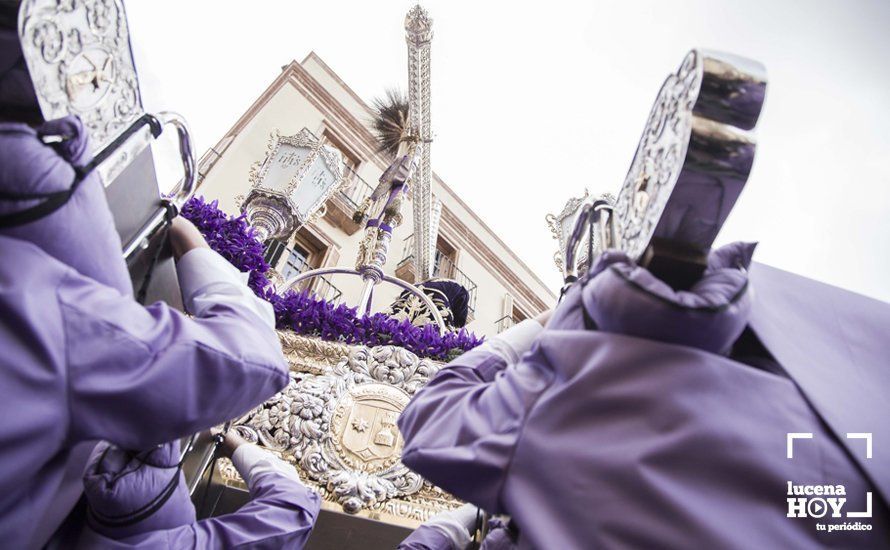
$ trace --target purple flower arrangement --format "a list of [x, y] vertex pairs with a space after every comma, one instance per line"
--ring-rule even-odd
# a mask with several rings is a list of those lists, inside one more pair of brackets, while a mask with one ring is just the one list
[[356, 309], [342, 304], [337, 305], [316, 297], [307, 290], [299, 292], [289, 290], [282, 294], [278, 294], [265, 275], [271, 267], [264, 261], [264, 245], [256, 239], [243, 214], [236, 217], [227, 215], [219, 209], [217, 201], [207, 202], [201, 197], [193, 197], [182, 207], [182, 215], [196, 225], [211, 247], [240, 270], [249, 272], [249, 287], [260, 297], [269, 301], [274, 307], [277, 328], [292, 330], [300, 335], [317, 337], [329, 341], [370, 346], [393, 345], [402, 347], [421, 357], [444, 361], [450, 360], [479, 345], [483, 340], [465, 330], [441, 334], [433, 324], [418, 328], [406, 320], [398, 320], [381, 313], [358, 317]]
[[209, 246], [241, 271], [249, 273], [248, 285], [258, 296], [266, 298], [271, 285], [265, 274], [270, 268], [264, 257], [264, 245], [254, 237], [254, 230], [248, 224], [243, 214], [236, 217], [229, 216], [219, 209], [218, 201], [206, 202], [203, 197], [193, 197], [182, 206], [181, 215], [193, 223], [203, 235]]

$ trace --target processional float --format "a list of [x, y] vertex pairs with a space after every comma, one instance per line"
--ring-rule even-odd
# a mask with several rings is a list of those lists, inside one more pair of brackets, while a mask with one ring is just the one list
[[[679, 284], [700, 274], [706, 253], [745, 183], [753, 161], [755, 143], [751, 132], [759, 115], [765, 88], [763, 69], [758, 63], [728, 55], [695, 50], [687, 56], [677, 73], [667, 79], [654, 106], [630, 170], [616, 201], [607, 196], [574, 201], [563, 215], [549, 218], [562, 242], [561, 258], [567, 280], [578, 277], [583, 236], [591, 245], [585, 257], [593, 258], [598, 250], [617, 247]], [[399, 460], [401, 441], [394, 422], [412, 395], [442, 366], [392, 346], [370, 348], [313, 341], [289, 334], [281, 337], [295, 373], [291, 387], [235, 423], [235, 428], [248, 438], [293, 458], [307, 481], [324, 495], [327, 507], [401, 526], [414, 526], [436, 512], [455, 506], [457, 502], [403, 466]], [[367, 281], [359, 306], [368, 311], [368, 289], [387, 278], [381, 273], [393, 227], [398, 225], [404, 182], [412, 181], [415, 200], [425, 189], [417, 183], [429, 142], [410, 124], [392, 163], [370, 201], [383, 203], [376, 216], [369, 221], [356, 270], [329, 268], [309, 272], [292, 280], [291, 285], [320, 274], [351, 273]], [[435, 205], [420, 210], [415, 201], [415, 233], [428, 236], [425, 246], [417, 245], [418, 270], [431, 269], [433, 233], [423, 233], [418, 224], [434, 227]], [[408, 15], [409, 59], [425, 59], [411, 51], [414, 18], [424, 14], [417, 7]], [[237, 484], [236, 474], [229, 465], [223, 473], [228, 483]], [[428, 70], [408, 73], [428, 76]], [[410, 109], [418, 104], [409, 97]]]
[[[557, 261], [570, 284], [602, 249], [619, 248], [679, 288], [700, 274], [706, 254], [746, 182], [754, 158], [755, 142], [752, 133], [761, 109], [767, 80], [759, 63], [727, 54], [693, 50], [663, 85], [648, 120], [630, 170], [616, 198], [606, 195], [573, 199], [559, 215], [547, 217], [560, 246]], [[261, 406], [233, 422], [233, 429], [294, 463], [304, 481], [322, 494], [329, 519], [322, 517], [314, 538], [335, 542], [347, 532], [362, 533], [364, 543], [392, 546], [411, 528], [459, 502], [406, 468], [400, 461], [402, 441], [394, 422], [409, 400], [443, 365], [394, 346], [367, 347], [341, 344], [279, 331], [285, 354], [291, 364], [291, 382], [286, 389]], [[92, 136], [135, 282], [154, 266], [154, 298], [181, 304], [168, 252], [163, 252], [162, 228], [195, 187], [194, 161], [184, 121], [172, 114], [147, 115], [143, 112], [121, 0], [95, 2], [28, 0], [22, 6], [20, 32], [42, 111], [48, 119], [72, 112], [81, 116]], [[361, 312], [371, 311], [374, 287], [382, 283], [394, 284], [416, 298], [440, 331], [446, 328], [441, 305], [416, 286], [383, 274], [392, 234], [401, 221], [401, 207], [411, 185], [416, 271], [422, 281], [433, 277], [437, 228], [441, 206], [431, 192], [430, 59], [432, 20], [418, 5], [409, 11], [405, 23], [409, 63], [408, 122], [391, 164], [362, 213], [369, 217], [356, 268], [328, 268], [307, 272], [286, 283], [292, 288], [321, 275], [342, 274], [360, 277], [365, 283], [357, 304]], [[314, 218], [343, 179], [343, 161], [337, 150], [306, 131], [293, 136], [274, 136], [265, 160], [250, 173], [252, 186], [241, 207], [260, 238], [286, 237]], [[168, 125], [177, 130], [185, 176], [170, 200], [159, 194], [148, 143]], [[222, 465], [222, 478], [227, 491], [215, 497], [219, 514], [244, 502], [241, 483], [231, 465]], [[196, 456], [194, 487], [207, 463], [207, 454]]]
[[[248, 439], [269, 448], [297, 466], [304, 481], [322, 495], [324, 514], [313, 536], [317, 545], [342, 540], [345, 532], [360, 531], [383, 546], [394, 546], [407, 532], [435, 514], [461, 504], [400, 463], [402, 440], [395, 421], [410, 399], [443, 365], [396, 346], [371, 347], [331, 342], [279, 330], [284, 352], [291, 365], [292, 382], [286, 389], [255, 410], [234, 421], [232, 428]], [[420, 6], [413, 7], [405, 18], [409, 81], [407, 109], [398, 104], [389, 106], [403, 123], [396, 126], [390, 149], [381, 146], [381, 154], [390, 161], [377, 186], [353, 217], [365, 226], [355, 267], [328, 267], [307, 271], [285, 282], [285, 287], [296, 291], [313, 278], [331, 275], [359, 277], [364, 283], [356, 304], [360, 315], [372, 313], [375, 287], [389, 283], [404, 291], [389, 313], [411, 305], [413, 323], [433, 325], [438, 332], [455, 328], [449, 298], [434, 287], [424, 289], [384, 273], [393, 233], [402, 224], [404, 203], [410, 198], [413, 204], [414, 248], [413, 259], [421, 285], [432, 279], [440, 205], [431, 190], [430, 59], [432, 20]], [[295, 136], [272, 135], [266, 158], [253, 167], [250, 177], [252, 187], [241, 206], [249, 223], [257, 229], [260, 238], [288, 238], [296, 228], [320, 214], [318, 209], [344, 180], [345, 170], [338, 152], [305, 129]], [[228, 488], [243, 488], [243, 483], [229, 462], [223, 462], [222, 477]]]

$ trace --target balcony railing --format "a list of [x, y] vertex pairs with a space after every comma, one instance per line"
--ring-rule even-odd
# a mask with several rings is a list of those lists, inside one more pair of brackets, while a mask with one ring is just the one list
[[497, 331], [498, 334], [510, 328], [516, 324], [516, 320], [511, 316], [508, 315], [501, 318], [496, 321]]
[[345, 166], [346, 170], [346, 174], [338, 192], [341, 199], [354, 211], [373, 191], [374, 187], [362, 178], [355, 170], [348, 166]]
[[333, 304], [339, 304], [342, 299], [342, 291], [330, 282], [328, 278], [324, 276], [319, 276], [308, 280], [302, 281], [297, 285], [300, 290], [308, 288], [315, 297], [326, 301]]
[[[436, 253], [433, 277], [437, 277], [451, 279], [457, 282], [467, 289], [469, 295], [468, 318], [472, 319], [474, 315], [476, 302], [477, 286], [466, 274], [457, 267], [453, 260], [437, 249]], [[403, 245], [403, 256], [398, 265], [402, 265], [413, 260], [414, 248], [414, 237], [412, 233], [405, 239]]]
[[[285, 282], [300, 274], [313, 269], [303, 255], [285, 245], [277, 239], [272, 239], [267, 246], [265, 256], [266, 260]], [[323, 276], [305, 280], [298, 284], [298, 290], [309, 289], [311, 294], [318, 298], [337, 304], [342, 300], [342, 291], [332, 284], [328, 278]]]

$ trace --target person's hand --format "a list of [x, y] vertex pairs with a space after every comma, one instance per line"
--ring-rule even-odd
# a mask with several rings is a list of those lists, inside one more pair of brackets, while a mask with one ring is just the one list
[[537, 315], [534, 320], [538, 322], [541, 326], [546, 327], [553, 313], [553, 309], [548, 309]]
[[452, 542], [451, 547], [458, 548], [467, 548], [472, 541], [473, 536], [476, 530], [476, 524], [477, 516], [480, 512], [474, 504], [467, 503], [456, 509], [439, 513], [428, 520], [425, 525], [435, 528], [445, 533], [448, 538]]
[[209, 246], [200, 232], [191, 222], [180, 216], [172, 220], [169, 232], [169, 238], [174, 257], [177, 261], [187, 252], [193, 249], [202, 247], [209, 248]]
[[249, 444], [249, 442], [239, 435], [236, 430], [230, 429], [225, 435], [222, 443], [220, 444], [219, 449], [220, 454], [225, 457], [231, 459], [236, 449], [242, 445]]
[[462, 525], [467, 529], [467, 530], [471, 537], [476, 529], [477, 516], [482, 513], [478, 507], [470, 503], [466, 503], [449, 513]]

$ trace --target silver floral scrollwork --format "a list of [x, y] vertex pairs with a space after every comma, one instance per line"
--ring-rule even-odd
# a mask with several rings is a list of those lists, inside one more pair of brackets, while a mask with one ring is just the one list
[[[285, 353], [296, 352], [305, 360], [310, 357], [320, 358], [311, 369], [302, 364], [291, 372], [291, 379], [287, 388], [262, 405], [235, 422], [235, 428], [250, 441], [256, 442], [292, 459], [305, 479], [329, 501], [339, 504], [345, 512], [355, 514], [364, 511], [394, 511], [394, 502], [411, 503], [413, 498], [425, 504], [413, 504], [413, 520], [422, 521], [442, 510], [453, 507], [458, 502], [448, 497], [403, 465], [400, 460], [403, 442], [395, 421], [411, 398], [440, 368], [439, 364], [396, 346], [343, 346], [281, 332]], [[340, 353], [341, 357], [334, 365], [327, 360], [328, 352]]]
[[619, 236], [625, 251], [633, 258], [639, 257], [648, 245], [666, 203], [682, 168], [692, 124], [692, 110], [701, 84], [700, 59], [696, 51], [691, 51], [682, 62], [680, 68], [666, 80], [652, 109], [635, 157], [617, 199], [614, 211], [620, 225]]

